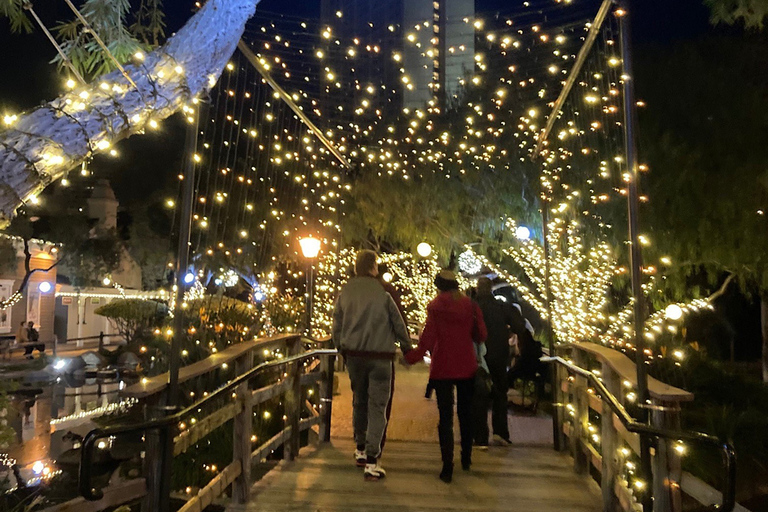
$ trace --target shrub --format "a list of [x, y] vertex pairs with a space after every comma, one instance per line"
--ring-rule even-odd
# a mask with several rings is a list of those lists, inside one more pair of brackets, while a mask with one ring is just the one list
[[151, 300], [135, 299], [115, 299], [109, 303], [96, 309], [94, 313], [108, 318], [119, 333], [130, 344], [150, 336], [152, 330], [162, 324], [168, 313], [167, 306], [163, 303]]

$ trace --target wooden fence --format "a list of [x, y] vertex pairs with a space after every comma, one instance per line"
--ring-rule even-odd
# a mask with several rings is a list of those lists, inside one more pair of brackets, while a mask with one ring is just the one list
[[[321, 348], [329, 340], [309, 340], [298, 335], [282, 335], [238, 344], [181, 369], [179, 376], [179, 385], [188, 384], [213, 372], [234, 366], [234, 377], [218, 389], [185, 409], [169, 417], [165, 412], [168, 374], [145, 379], [121, 392], [124, 396], [138, 399], [145, 412], [146, 424], [113, 427], [89, 433], [83, 443], [80, 483], [81, 492], [91, 499], [78, 508], [78, 512], [96, 512], [119, 501], [114, 494], [121, 494], [125, 500], [143, 498], [142, 510], [164, 511], [170, 492], [169, 472], [164, 466], [163, 449], [168, 439], [174, 456], [184, 453], [198, 441], [232, 420], [233, 452], [232, 462], [217, 472], [215, 477], [186, 502], [179, 512], [201, 511], [231, 487], [231, 501], [240, 505], [248, 502], [251, 485], [251, 466], [282, 446], [285, 459], [292, 460], [297, 456], [300, 446], [300, 433], [310, 429], [316, 430], [320, 443], [330, 439], [331, 406], [335, 351]], [[126, 490], [107, 488], [103, 492], [91, 488], [88, 464], [97, 440], [137, 432], [145, 432], [144, 478]], [[254, 447], [252, 424], [254, 406], [282, 396], [286, 419], [284, 428], [268, 440]], [[263, 387], [253, 388], [253, 380], [268, 369], [280, 369], [274, 381]], [[308, 388], [317, 384], [319, 402], [316, 408], [307, 400]], [[277, 354], [272, 360], [256, 364], [256, 355]], [[198, 418], [207, 405], [217, 406]]]
[[[558, 408], [559, 422], [562, 426], [561, 446], [569, 445], [576, 472], [597, 474], [602, 491], [605, 511], [620, 510], [631, 512], [642, 512], [640, 493], [652, 493], [654, 512], [681, 512], [683, 508], [683, 493], [706, 506], [722, 503], [723, 494], [693, 475], [682, 470], [682, 460], [689, 450], [702, 448], [684, 444], [684, 433], [681, 429], [681, 404], [694, 400], [693, 394], [649, 377], [648, 384], [650, 403], [645, 405], [650, 411], [650, 427], [660, 432], [680, 432], [680, 440], [658, 435], [652, 450], [652, 481], [646, 482], [639, 473], [639, 463], [633, 458], [640, 453], [640, 435], [629, 430], [610, 405], [584, 374], [570, 370], [563, 365], [555, 365], [559, 385], [557, 402], [563, 406]], [[592, 373], [623, 407], [630, 408], [636, 399], [633, 390], [637, 388], [635, 364], [625, 354], [607, 347], [591, 343], [578, 343], [566, 346], [563, 355], [575, 366]], [[733, 510], [749, 512], [737, 504]], [[709, 436], [696, 434], [690, 437], [704, 438]]]

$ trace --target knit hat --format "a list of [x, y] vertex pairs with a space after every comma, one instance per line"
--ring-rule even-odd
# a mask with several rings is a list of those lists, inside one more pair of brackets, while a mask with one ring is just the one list
[[457, 281], [455, 273], [450, 270], [444, 269], [439, 272], [438, 276], [442, 279], [448, 281]]
[[441, 292], [449, 291], [454, 290], [458, 290], [459, 287], [454, 272], [447, 270], [441, 270], [435, 278], [434, 283], [437, 289]]

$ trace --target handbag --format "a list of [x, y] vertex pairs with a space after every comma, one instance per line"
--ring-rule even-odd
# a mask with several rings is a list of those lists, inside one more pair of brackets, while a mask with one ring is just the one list
[[486, 396], [490, 394], [492, 390], [493, 383], [490, 375], [486, 369], [481, 366], [478, 366], [475, 376], [475, 393], [479, 395]]
[[473, 343], [478, 365], [475, 375], [475, 395], [486, 397], [492, 392], [492, 380], [486, 363], [484, 357], [486, 350], [485, 346], [481, 343]]

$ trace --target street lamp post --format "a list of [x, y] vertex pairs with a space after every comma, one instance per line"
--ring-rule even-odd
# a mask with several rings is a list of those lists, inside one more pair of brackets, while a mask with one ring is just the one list
[[301, 248], [302, 254], [307, 260], [306, 305], [306, 317], [305, 322], [307, 335], [311, 337], [312, 317], [312, 312], [314, 289], [314, 275], [313, 263], [319, 253], [321, 245], [321, 241], [311, 236], [298, 239]]

